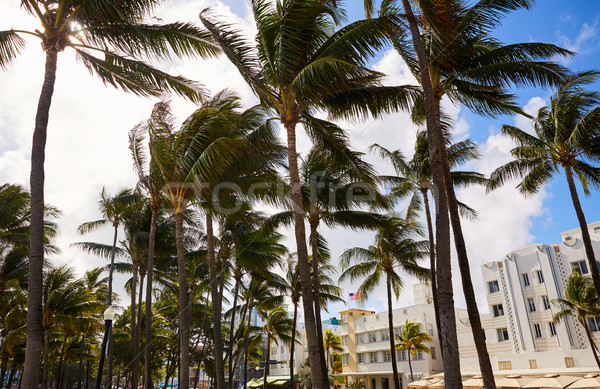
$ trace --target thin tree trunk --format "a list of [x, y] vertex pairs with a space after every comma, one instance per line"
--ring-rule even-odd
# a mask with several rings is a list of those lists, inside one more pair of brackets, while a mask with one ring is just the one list
[[[138, 264], [139, 284], [138, 295], [137, 316], [135, 330], [135, 337], [136, 341], [134, 346], [135, 348], [135, 357], [133, 361], [135, 365], [136, 376], [135, 383], [139, 385], [139, 378], [140, 354], [141, 330], [142, 306], [144, 286], [144, 276]], [[144, 387], [143, 382], [142, 383], [142, 387]], [[135, 388], [137, 389], [137, 385]]]
[[[2, 357], [2, 361], [0, 367], [0, 387], [3, 385], [6, 371], [6, 367], [8, 359], [8, 358], [6, 355]], [[44, 387], [43, 387], [44, 389], [46, 388]]]
[[323, 375], [323, 371], [317, 333], [311, 277], [308, 258], [308, 252], [304, 222], [303, 202], [301, 188], [297, 157], [295, 128], [296, 126], [296, 121], [284, 120], [287, 118], [281, 118], [287, 131], [288, 155], [288, 159], [292, 200], [294, 211], [294, 225], [297, 250], [298, 262], [303, 300], [303, 304], [305, 319], [305, 327], [308, 345], [308, 353], [313, 387], [320, 389], [327, 387], [328, 377]]
[[319, 272], [319, 263], [318, 240], [317, 230], [318, 228], [318, 218], [313, 219], [310, 220], [311, 242], [312, 250], [312, 269], [313, 289], [313, 293], [317, 338], [319, 350], [319, 354], [321, 357], [321, 363], [324, 368], [323, 375], [328, 378], [329, 374], [327, 364], [325, 357], [325, 352], [323, 340], [323, 335], [321, 315], [320, 283]]
[[167, 358], [167, 361], [165, 371], [165, 382], [162, 388], [162, 389], [166, 389], [168, 385], [168, 383], [170, 376], [171, 355], [170, 351]]
[[38, 389], [39, 379], [40, 362], [43, 344], [42, 309], [43, 268], [44, 256], [44, 184], [45, 176], [44, 172], [45, 150], [49, 114], [56, 76], [58, 50], [50, 47], [46, 52], [44, 79], [36, 113], [35, 126], [32, 143], [30, 183], [30, 221], [29, 260], [27, 309], [27, 337], [23, 372], [24, 378], [22, 385], [23, 389]]
[[48, 377], [49, 371], [48, 367], [49, 361], [49, 331], [47, 328], [45, 331], [44, 329], [43, 344], [43, 380], [42, 389], [48, 389]]
[[131, 369], [131, 384], [133, 389], [137, 389], [138, 377], [138, 356], [137, 356], [139, 345], [137, 337], [136, 312], [136, 294], [138, 271], [138, 258], [132, 258], [133, 264], [133, 273], [131, 281], [131, 291], [130, 312], [131, 330], [132, 334], [131, 345], [130, 345], [132, 354]]
[[396, 358], [395, 347], [395, 337], [393, 322], [392, 290], [390, 276], [386, 274], [386, 285], [388, 308], [388, 326], [390, 334], [389, 335], [390, 348], [393, 374], [394, 386], [395, 389], [402, 389], [399, 378], [398, 374], [398, 370]]
[[190, 328], [190, 320], [188, 298], [187, 273], [185, 255], [185, 251], [183, 243], [183, 212], [175, 212], [176, 240], [178, 264], [179, 298], [179, 320], [180, 342], [180, 368], [179, 381], [180, 387], [187, 389], [189, 386], [189, 350]]
[[16, 371], [16, 358], [13, 357], [13, 361], [9, 375], [8, 384], [8, 389], [12, 389], [12, 382], [13, 382]]
[[426, 212], [426, 218], [427, 222], [429, 246], [431, 279], [432, 294], [435, 316], [437, 335], [441, 344], [441, 327], [437, 292], [436, 271], [435, 241], [428, 194], [428, 190], [426, 189], [421, 191], [424, 201], [424, 205]]
[[230, 343], [228, 353], [228, 358], [227, 358], [229, 365], [229, 388], [233, 389], [233, 382], [232, 378], [233, 374], [233, 366], [232, 359], [233, 349], [235, 342], [234, 337], [235, 333], [234, 328], [235, 320], [235, 316], [239, 291], [239, 282], [240, 282], [239, 278], [236, 278], [235, 283], [234, 290], [234, 294], [233, 305], [230, 323]]
[[587, 318], [581, 318], [580, 321], [584, 328], [589, 342], [590, 343], [590, 347], [592, 350], [593, 355], [598, 367], [600, 368], [600, 360], [597, 353], [596, 346], [595, 342], [593, 338], [593, 335], [589, 327], [587, 322]]
[[69, 338], [65, 336], [65, 338], [62, 345], [60, 350], [58, 367], [56, 377], [56, 383], [55, 388], [60, 389], [61, 388], [63, 372], [64, 356], [66, 350], [68, 339]]
[[[118, 234], [119, 221], [115, 220], [113, 223], [114, 230], [113, 239], [113, 244], [111, 249], [110, 264], [108, 278], [108, 294], [107, 305], [111, 307], [112, 303], [113, 288], [112, 286], [113, 282], [114, 264]], [[113, 362], [113, 326], [111, 326], [107, 335], [106, 377], [106, 389], [112, 389]]]
[[294, 383], [294, 378], [295, 348], [296, 338], [297, 324], [297, 320], [298, 302], [294, 302], [293, 325], [292, 327], [290, 351], [290, 376], [291, 388], [293, 389], [295, 388]]
[[225, 389], [224, 369], [223, 350], [223, 343], [221, 329], [221, 313], [222, 297], [219, 293], [218, 288], [219, 288], [214, 243], [213, 221], [211, 213], [207, 211], [206, 222], [207, 245], [212, 301], [212, 309], [214, 325], [214, 337], [215, 367], [216, 389]]
[[443, 165], [448, 162], [442, 159], [442, 150], [445, 149], [442, 131], [436, 109], [435, 98], [430, 76], [426, 53], [421, 38], [417, 21], [408, 0], [402, 0], [403, 8], [408, 19], [413, 45], [418, 58], [420, 76], [424, 94], [428, 142], [434, 188], [435, 202], [437, 207], [436, 218], [436, 258], [437, 262], [436, 271], [440, 322], [442, 326], [442, 351], [444, 367], [444, 376], [446, 388], [451, 389], [462, 389], [462, 384], [456, 327], [452, 281], [450, 251], [450, 230], [447, 199], [444, 193], [444, 180]]
[[83, 375], [83, 361], [84, 341], [85, 337], [83, 335], [80, 344], [79, 365], [78, 385], [78, 389], [82, 389]]
[[88, 389], [89, 389], [89, 383], [90, 365], [90, 361], [91, 360], [87, 359], [86, 364], [86, 371], [85, 388]]
[[270, 344], [271, 338], [268, 334], [267, 339], [267, 347], [265, 361], [264, 373], [263, 380], [263, 389], [266, 389], [268, 372], [269, 372], [269, 368], [270, 348], [271, 350]]
[[153, 279], [154, 254], [156, 234], [156, 227], [158, 214], [161, 208], [153, 202], [152, 205], [152, 209], [150, 231], [148, 251], [147, 274], [145, 313], [145, 338], [146, 340], [144, 354], [144, 365], [145, 387], [147, 389], [153, 389], [151, 366], [152, 352], [152, 301]]
[[588, 261], [589, 268], [597, 295], [600, 296], [600, 274], [593, 249], [587, 223], [579, 198], [573, 176], [572, 167], [566, 166], [564, 167], [571, 196], [572, 200], [580, 227], [585, 251]]
[[[249, 298], [246, 304], [248, 305], [248, 318], [247, 329], [245, 335], [244, 361], [244, 389], [247, 389], [247, 385], [248, 359], [248, 354], [250, 330], [251, 325], [250, 320], [252, 312], [253, 306], [253, 302], [251, 298]], [[253, 281], [251, 279], [251, 284]]]
[[408, 348], [407, 353], [408, 361], [410, 374], [411, 378], [411, 382], [415, 381], [414, 380], [414, 377], [413, 372], [411, 360], [411, 350], [409, 349]]

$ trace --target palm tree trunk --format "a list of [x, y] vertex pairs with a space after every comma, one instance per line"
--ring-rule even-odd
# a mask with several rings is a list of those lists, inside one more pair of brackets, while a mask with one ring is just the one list
[[[248, 359], [248, 354], [250, 330], [251, 325], [250, 320], [252, 312], [253, 306], [253, 302], [250, 297], [247, 302], [248, 310], [248, 318], [247, 329], [245, 333], [245, 337], [244, 358], [244, 389], [247, 389], [247, 385]], [[251, 279], [251, 283], [253, 282]]]
[[443, 165], [448, 162], [442, 158], [442, 151], [445, 147], [441, 126], [436, 108], [434, 91], [432, 86], [427, 58], [421, 37], [417, 21], [408, 0], [402, 0], [403, 8], [408, 19], [413, 45], [418, 58], [420, 77], [425, 99], [425, 111], [432, 175], [434, 186], [435, 203], [437, 207], [436, 220], [436, 257], [437, 263], [436, 270], [440, 323], [442, 327], [442, 351], [444, 367], [444, 378], [447, 389], [458, 389], [462, 388], [454, 306], [452, 282], [450, 248], [450, 230], [447, 199], [444, 193], [444, 180]]
[[309, 220], [311, 235], [310, 235], [312, 250], [312, 269], [313, 293], [317, 338], [319, 350], [319, 354], [321, 357], [321, 365], [324, 366], [324, 376], [328, 378], [328, 371], [327, 362], [325, 359], [325, 353], [323, 341], [323, 335], [321, 315], [320, 285], [319, 272], [319, 263], [318, 240], [317, 229], [318, 231], [318, 219]]
[[83, 375], [83, 360], [84, 342], [85, 338], [86, 337], [82, 336], [80, 343], [79, 365], [78, 385], [78, 389], [82, 389]]
[[[188, 298], [187, 273], [185, 254], [185, 249], [183, 243], [183, 212], [175, 212], [176, 239], [178, 266], [179, 296], [179, 321], [180, 343], [180, 366], [179, 383], [181, 388], [187, 389], [189, 386], [189, 350], [190, 328], [190, 320]], [[219, 358], [214, 358], [218, 361]]]
[[54, 386], [58, 389], [61, 388], [63, 374], [64, 356], [67, 345], [68, 337], [65, 336], [65, 338], [62, 345], [60, 350], [58, 367], [56, 377], [56, 386]]
[[223, 343], [221, 329], [221, 317], [222, 295], [219, 295], [219, 288], [214, 243], [213, 221], [210, 213], [208, 210], [206, 218], [207, 249], [208, 253], [210, 280], [212, 300], [212, 309], [214, 325], [214, 342], [216, 389], [225, 389], [223, 350]]
[[[5, 376], [7, 363], [8, 362], [8, 358], [5, 354], [2, 358], [2, 359], [0, 367], [0, 386], [3, 385]], [[45, 387], [42, 388], [45, 389]]]
[[146, 291], [145, 314], [145, 338], [146, 340], [144, 354], [144, 363], [145, 389], [153, 389], [151, 366], [152, 352], [152, 301], [153, 279], [153, 271], [154, 253], [156, 234], [156, 228], [157, 218], [160, 207], [153, 203], [152, 208], [150, 231], [148, 250], [147, 275]]
[[90, 361], [91, 360], [87, 359], [86, 364], [86, 370], [85, 387], [87, 389], [89, 389], [89, 384], [90, 378], [89, 380], [90, 370]]
[[[461, 224], [459, 211], [453, 183], [450, 172], [449, 164], [443, 164], [445, 188], [449, 207], [450, 217], [461, 278], [463, 293], [464, 293], [468, 316], [476, 348], [480, 370], [483, 381], [483, 389], [496, 389], [494, 375], [487, 348], [485, 334], [481, 321], [473, 286], [470, 269], [467, 251]], [[445, 146], [442, 150], [442, 156], [443, 160], [447, 160], [447, 152]], [[436, 107], [438, 114], [440, 111], [440, 99], [436, 99]]]
[[580, 321], [584, 328], [589, 342], [590, 343], [590, 347], [592, 350], [593, 355], [598, 367], [600, 368], [600, 360], [597, 353], [595, 341], [594, 341], [592, 333], [587, 322], [587, 318], [583, 317]]
[[[118, 230], [119, 222], [114, 220], [113, 225], [114, 229], [113, 240], [113, 244], [111, 249], [110, 264], [108, 275], [108, 288], [107, 305], [112, 306], [113, 282], [114, 264], [118, 234]], [[113, 326], [111, 326], [108, 331], [107, 338], [106, 375], [106, 385], [107, 389], [111, 389], [112, 385], [113, 359]]]
[[11, 367], [10, 373], [9, 374], [8, 385], [8, 389], [12, 389], [12, 382], [13, 382], [16, 371], [16, 358], [13, 357], [13, 361]]
[[414, 381], [414, 377], [413, 372], [411, 360], [411, 350], [409, 349], [408, 348], [407, 353], [408, 361], [410, 374], [411, 380], [412, 383]]
[[30, 183], [30, 207], [31, 211], [30, 222], [29, 260], [27, 309], [27, 337], [23, 372], [24, 378], [22, 385], [23, 389], [37, 389], [39, 384], [39, 371], [43, 342], [42, 315], [42, 297], [44, 250], [44, 172], [45, 150], [49, 114], [56, 76], [58, 49], [51, 48], [46, 51], [46, 55], [44, 79], [36, 113], [35, 126], [32, 143]]
[[267, 348], [266, 353], [264, 370], [263, 383], [263, 389], [266, 389], [268, 372], [269, 372], [269, 368], [270, 348], [270, 342], [271, 338], [268, 334], [267, 339]]
[[291, 389], [295, 388], [294, 383], [294, 374], [295, 352], [296, 335], [297, 327], [297, 320], [298, 302], [294, 302], [294, 306], [293, 321], [291, 337], [290, 352], [290, 375]]
[[237, 302], [239, 291], [239, 281], [240, 283], [239, 277], [236, 277], [234, 289], [234, 294], [233, 305], [230, 323], [230, 342], [227, 359], [229, 364], [229, 388], [233, 389], [233, 364], [232, 357], [235, 340], [234, 341], [235, 330], [234, 332], [235, 316], [236, 312]]
[[424, 207], [426, 211], [426, 216], [428, 232], [429, 248], [430, 260], [431, 282], [432, 294], [435, 316], [436, 326], [438, 339], [441, 341], [441, 328], [439, 310], [437, 291], [436, 272], [435, 242], [429, 201], [428, 194], [428, 189], [421, 190], [424, 201]]
[[564, 166], [566, 176], [573, 204], [581, 230], [583, 243], [588, 261], [589, 268], [597, 295], [600, 296], [600, 274], [593, 249], [585, 215], [584, 215], [573, 177], [573, 173], [570, 166]]
[[[136, 341], [134, 346], [135, 350], [134, 358], [132, 362], [135, 366], [135, 383], [138, 384], [139, 382], [140, 351], [141, 333], [142, 304], [143, 299], [144, 281], [144, 275], [138, 263], [139, 284], [138, 295], [137, 312], [137, 316], [135, 328], [135, 337]], [[142, 383], [142, 387], [144, 387], [143, 382]]]
[[42, 389], [48, 389], [48, 377], [49, 371], [48, 367], [49, 361], [49, 329], [45, 329], [44, 331], [43, 344], [43, 366], [44, 364], [43, 371], [43, 378]]
[[132, 352], [131, 371], [131, 380], [132, 388], [137, 389], [138, 377], [138, 367], [137, 369], [138, 361], [137, 357], [138, 347], [139, 343], [136, 335], [137, 331], [136, 330], [137, 327], [136, 322], [136, 288], [138, 272], [138, 262], [137, 258], [132, 258], [133, 264], [133, 273], [131, 281], [131, 291], [130, 312], [131, 330], [132, 334], [130, 347]]
[[297, 248], [298, 263], [301, 283], [303, 305], [305, 317], [305, 326], [308, 344], [308, 353], [313, 387], [318, 388], [325, 388], [329, 378], [323, 374], [323, 369], [317, 335], [311, 277], [309, 265], [304, 222], [304, 216], [303, 203], [297, 158], [295, 129], [296, 125], [296, 121], [288, 121], [284, 120], [284, 126], [287, 132], [288, 154], [288, 159], [292, 200], [294, 211], [294, 225]]
[[394, 389], [402, 389], [399, 378], [395, 349], [395, 336], [393, 322], [392, 291], [390, 275], [386, 275], [386, 289], [387, 293], [388, 313], [388, 322], [390, 347], [392, 367], [394, 384]]

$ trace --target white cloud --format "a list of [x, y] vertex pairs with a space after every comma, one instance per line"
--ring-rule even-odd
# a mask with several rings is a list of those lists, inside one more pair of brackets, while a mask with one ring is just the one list
[[[538, 96], [536, 96], [531, 98], [528, 102], [523, 108], [525, 112], [534, 118], [537, 116], [539, 109], [547, 105], [546, 100]], [[522, 115], [518, 115], [515, 119], [515, 126], [530, 134], [534, 134], [533, 123], [533, 119], [529, 118]]]
[[[596, 17], [593, 23], [583, 23], [576, 37], [571, 38], [561, 31], [557, 31], [558, 43], [559, 45], [580, 55], [595, 52], [599, 46], [599, 40], [598, 38], [600, 30], [600, 17]], [[562, 63], [567, 63], [571, 62], [572, 58], [561, 58]], [[564, 20], [572, 24], [574, 23], [574, 19], [570, 17]]]

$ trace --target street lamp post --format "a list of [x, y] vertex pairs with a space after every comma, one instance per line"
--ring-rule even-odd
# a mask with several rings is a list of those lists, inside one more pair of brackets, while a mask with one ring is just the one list
[[112, 326], [112, 322], [115, 316], [115, 312], [111, 304], [104, 313], [105, 326], [105, 330], [103, 339], [101, 347], [100, 359], [96, 378], [95, 389], [101, 389], [102, 374], [104, 363], [108, 334]]

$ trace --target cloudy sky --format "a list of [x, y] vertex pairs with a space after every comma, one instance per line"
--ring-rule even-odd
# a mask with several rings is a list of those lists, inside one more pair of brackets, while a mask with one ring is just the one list
[[[105, 86], [86, 71], [76, 60], [73, 52], [67, 50], [60, 55], [48, 130], [46, 169], [46, 201], [62, 210], [58, 243], [62, 253], [51, 258], [53, 263], [73, 265], [79, 272], [104, 264], [104, 260], [83, 254], [69, 247], [72, 243], [83, 240], [111, 242], [111, 231], [102, 231], [83, 237], [76, 234], [76, 227], [83, 222], [99, 218], [96, 201], [103, 186], [113, 193], [122, 188], [134, 186], [136, 181], [127, 145], [127, 133], [134, 125], [147, 118], [156, 100], [139, 98]], [[499, 259], [512, 250], [534, 242], [551, 243], [558, 241], [560, 232], [577, 226], [565, 181], [558, 178], [536, 196], [525, 198], [510, 185], [488, 195], [479, 187], [459, 191], [459, 198], [479, 211], [479, 220], [464, 222], [464, 230], [475, 284], [482, 310], [487, 311], [483, 286], [480, 282], [480, 267], [483, 262]], [[44, 55], [37, 40], [28, 40], [27, 49], [5, 70], [0, 70], [0, 183], [16, 183], [28, 187], [30, 151], [35, 112], [43, 75]], [[498, 30], [496, 36], [506, 42], [541, 41], [558, 44], [579, 53], [577, 57], [563, 63], [576, 70], [588, 69], [598, 65], [600, 42], [600, 4], [586, 0], [543, 0], [531, 10], [513, 13]], [[462, 139], [469, 137], [479, 144], [482, 158], [468, 167], [486, 174], [510, 159], [508, 152], [514, 145], [499, 133], [501, 124], [515, 124], [525, 129], [531, 126], [525, 117], [480, 118], [464, 109], [446, 104], [446, 108], [456, 122], [455, 137]], [[362, 123], [344, 123], [354, 148], [363, 151], [376, 142], [410, 155], [416, 129], [404, 112], [378, 120], [368, 120]], [[227, 87], [234, 89], [243, 97], [245, 106], [252, 106], [257, 101], [234, 68], [224, 57], [211, 60], [178, 60], [160, 65], [163, 69], [201, 82], [213, 93]], [[253, 35], [253, 25], [246, 0], [167, 0], [155, 14], [166, 22], [179, 20], [197, 22], [197, 14], [206, 7], [213, 7], [215, 12]], [[372, 67], [386, 73], [390, 85], [415, 82], [403, 62], [393, 51], [384, 51], [373, 60]], [[16, 1], [1, 0], [0, 29], [38, 29], [34, 19], [20, 9]], [[370, 244], [373, 234], [337, 230], [324, 232], [330, 243], [334, 261], [345, 248]], [[552, 91], [528, 88], [517, 91], [520, 103], [531, 115], [548, 102]], [[600, 218], [599, 195], [595, 193], [582, 202], [590, 223]], [[193, 112], [193, 104], [173, 97], [174, 110], [180, 121]], [[347, 1], [350, 20], [361, 17], [360, 0]], [[407, 279], [405, 291], [396, 304], [400, 306], [412, 303], [411, 279]], [[384, 310], [385, 302], [377, 292], [364, 306]], [[382, 173], [391, 173], [390, 168], [372, 155], [367, 157]], [[463, 299], [455, 270], [455, 289], [457, 305], [462, 307]], [[356, 291], [357, 284], [343, 283], [347, 293]], [[308, 150], [309, 142], [303, 137], [298, 144], [303, 151]], [[331, 306], [331, 313], [336, 313], [343, 305]], [[294, 240], [287, 239], [293, 251]]]

